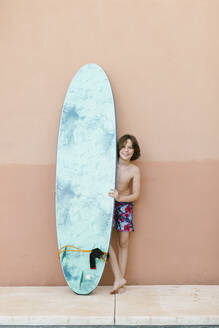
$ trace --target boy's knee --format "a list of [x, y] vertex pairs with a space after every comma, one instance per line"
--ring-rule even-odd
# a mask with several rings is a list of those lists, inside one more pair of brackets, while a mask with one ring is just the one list
[[128, 239], [123, 239], [125, 240], [119, 240], [119, 247], [123, 248], [127, 248], [128, 246]]

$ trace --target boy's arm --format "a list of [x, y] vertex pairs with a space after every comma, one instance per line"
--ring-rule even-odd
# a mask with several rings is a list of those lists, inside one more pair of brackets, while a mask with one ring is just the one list
[[138, 167], [136, 166], [133, 178], [132, 193], [132, 194], [125, 196], [127, 195], [118, 195], [118, 197], [116, 197], [116, 200], [120, 202], [132, 202], [137, 200], [140, 194], [140, 171]]

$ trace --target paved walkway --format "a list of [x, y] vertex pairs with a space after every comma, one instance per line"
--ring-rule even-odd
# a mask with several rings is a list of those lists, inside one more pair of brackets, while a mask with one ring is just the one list
[[68, 287], [0, 287], [0, 325], [80, 325], [191, 325], [215, 325], [219, 328], [219, 286], [163, 286], [126, 286], [126, 293], [115, 295], [109, 295], [110, 287], [98, 287], [91, 295], [85, 296], [74, 295]]

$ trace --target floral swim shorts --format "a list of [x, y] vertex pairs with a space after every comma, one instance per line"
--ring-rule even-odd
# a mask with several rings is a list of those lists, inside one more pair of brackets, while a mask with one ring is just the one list
[[126, 231], [131, 232], [129, 231], [134, 231], [133, 220], [133, 203], [131, 202], [119, 202], [115, 201], [114, 216], [114, 221], [113, 225], [115, 225], [117, 231]]

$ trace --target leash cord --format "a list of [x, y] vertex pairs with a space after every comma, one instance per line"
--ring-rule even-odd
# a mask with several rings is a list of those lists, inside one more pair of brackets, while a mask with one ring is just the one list
[[[93, 250], [84, 250], [72, 245], [66, 245], [59, 249], [58, 254], [58, 258], [60, 262], [60, 256], [63, 252], [67, 251], [72, 252], [79, 252], [88, 253], [92, 253]], [[109, 255], [110, 254], [106, 252], [102, 252], [103, 254], [106, 258], [105, 259], [102, 255], [100, 258], [106, 263], [108, 262]], [[72, 248], [74, 249], [66, 249], [67, 247]]]

